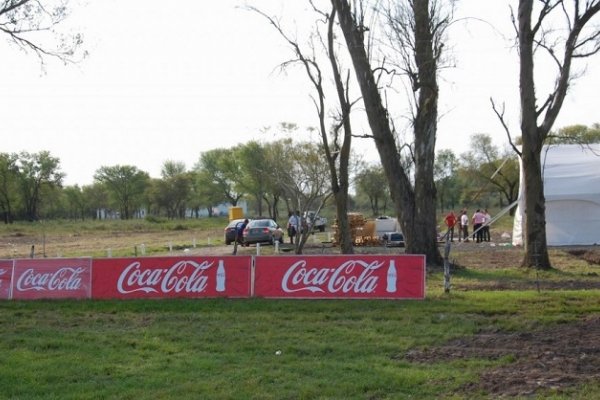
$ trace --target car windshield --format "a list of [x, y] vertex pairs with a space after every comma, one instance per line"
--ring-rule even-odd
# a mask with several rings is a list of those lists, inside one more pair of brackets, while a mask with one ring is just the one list
[[250, 225], [253, 227], [266, 227], [270, 226], [270, 221], [268, 220], [257, 220], [259, 221], [255, 221]]

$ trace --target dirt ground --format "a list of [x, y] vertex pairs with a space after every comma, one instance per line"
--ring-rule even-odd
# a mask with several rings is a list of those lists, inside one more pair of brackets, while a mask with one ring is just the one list
[[460, 389], [462, 393], [484, 392], [493, 397], [505, 397], [528, 396], [543, 390], [559, 391], [568, 387], [600, 379], [600, 316], [595, 316], [575, 323], [564, 324], [554, 327], [536, 331], [515, 333], [491, 332], [483, 332], [471, 338], [457, 339], [443, 345], [423, 351], [411, 349], [404, 358], [412, 362], [425, 363], [433, 361], [473, 358], [499, 359], [505, 357], [513, 358], [514, 362], [485, 372], [477, 383], [467, 385]]
[[[544, 390], [559, 392], [569, 387], [600, 379], [600, 315], [595, 315], [573, 323], [564, 323], [554, 327], [527, 332], [482, 332], [470, 338], [460, 338], [428, 350], [411, 350], [404, 357], [411, 362], [425, 363], [437, 360], [452, 360], [472, 358], [494, 359], [507, 358], [514, 361], [503, 366], [485, 371], [477, 383], [464, 386], [457, 395], [464, 395], [483, 392], [492, 397], [526, 397], [538, 394]], [[555, 250], [568, 260], [584, 261], [593, 267], [599, 267], [586, 279], [580, 279], [553, 281], [541, 279], [529, 281], [517, 280], [491, 281], [453, 285], [454, 290], [530, 290], [536, 287], [541, 290], [577, 290], [600, 289], [600, 250], [597, 246], [562, 248]], [[488, 245], [469, 245], [455, 246], [453, 268], [463, 267], [485, 269], [503, 268], [509, 265], [516, 266], [520, 264], [523, 251], [508, 246], [495, 248]]]

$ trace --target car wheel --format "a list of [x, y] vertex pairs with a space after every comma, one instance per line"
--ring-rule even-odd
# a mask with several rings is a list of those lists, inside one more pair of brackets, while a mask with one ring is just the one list
[[320, 232], [324, 232], [325, 231], [325, 227], [326, 226], [323, 225], [319, 226], [319, 230]]

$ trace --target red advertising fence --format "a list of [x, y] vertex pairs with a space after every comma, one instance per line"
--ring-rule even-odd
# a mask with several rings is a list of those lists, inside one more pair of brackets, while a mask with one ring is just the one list
[[0, 300], [5, 300], [11, 298], [11, 293], [12, 279], [14, 260], [0, 260]]
[[339, 256], [296, 256], [274, 257], [255, 257], [255, 268], [254, 295], [258, 297], [279, 298], [369, 298], [396, 299], [423, 299], [425, 294], [425, 257], [420, 255], [399, 255], [395, 256], [375, 255], [341, 255]]
[[62, 259], [17, 259], [14, 263], [12, 282], [12, 299], [53, 299], [66, 298], [83, 299], [91, 297], [91, 268], [92, 262], [91, 258], [66, 258]]
[[111, 258], [94, 260], [93, 278], [94, 282], [92, 296], [98, 299], [118, 298], [122, 299], [145, 298], [163, 298], [186, 297], [190, 298], [207, 297], [250, 297], [251, 289], [251, 268], [252, 260], [250, 256], [225, 256], [223, 257], [159, 257], [137, 258]]
[[93, 259], [89, 258], [0, 260], [0, 299], [51, 299], [66, 298], [85, 299], [89, 298], [104, 299], [173, 298], [177, 297], [196, 298], [220, 297], [245, 298], [255, 296], [268, 298], [337, 299], [421, 299], [425, 297], [425, 257], [420, 255], [365, 255], [295, 256], [156, 257]]

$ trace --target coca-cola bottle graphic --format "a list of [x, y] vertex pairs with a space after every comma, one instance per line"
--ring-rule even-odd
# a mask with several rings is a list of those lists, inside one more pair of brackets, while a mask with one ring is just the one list
[[395, 265], [395, 260], [390, 260], [390, 262], [387, 273], [387, 286], [386, 291], [389, 293], [395, 293], [397, 289], [396, 287], [397, 277], [397, 271]]
[[221, 292], [225, 291], [225, 283], [226, 277], [224, 265], [223, 260], [219, 260], [219, 262], [216, 274], [216, 290], [217, 292]]

